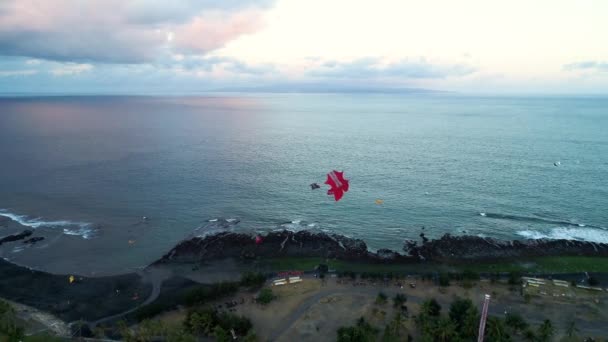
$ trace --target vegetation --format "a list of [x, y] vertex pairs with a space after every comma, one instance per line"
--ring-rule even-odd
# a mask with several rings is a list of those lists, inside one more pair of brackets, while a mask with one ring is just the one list
[[18, 341], [24, 339], [24, 329], [17, 324], [17, 320], [14, 309], [7, 302], [0, 300], [0, 341]]
[[477, 309], [470, 299], [466, 299], [456, 298], [452, 303], [449, 310], [449, 318], [454, 324], [458, 332], [461, 339], [466, 340], [474, 336], [478, 333], [479, 317], [480, 317]]
[[521, 273], [516, 271], [512, 272], [510, 272], [509, 275], [508, 284], [511, 285], [520, 285], [521, 283]]
[[399, 313], [397, 313], [393, 319], [386, 326], [382, 338], [382, 342], [404, 341], [409, 340], [412, 338], [409, 334], [405, 324], [406, 320], [404, 316]]
[[375, 303], [381, 305], [383, 305], [387, 303], [387, 301], [388, 297], [383, 292], [379, 292], [376, 298]]
[[214, 337], [219, 341], [225, 341], [232, 340], [231, 333], [232, 329], [238, 336], [251, 336], [252, 323], [247, 318], [224, 312], [219, 312], [210, 308], [197, 308], [189, 311], [185, 320], [184, 325], [186, 332], [194, 335], [198, 335]]
[[538, 330], [538, 340], [542, 342], [546, 341], [550, 341], [552, 336], [554, 335], [554, 329], [552, 324], [550, 320], [545, 320], [541, 325]]
[[243, 274], [240, 281], [240, 285], [245, 287], [254, 288], [260, 287], [265, 284], [266, 278], [262, 273], [247, 272], [249, 273], [247, 273]]
[[[456, 272], [489, 273], [491, 279], [498, 280], [498, 273], [505, 272], [556, 273], [595, 272], [608, 273], [608, 257], [582, 256], [560, 256], [558, 257], [535, 257], [519, 259], [515, 261], [481, 262], [473, 264], [468, 263], [438, 264], [431, 263], [417, 264], [391, 264], [381, 265], [370, 263], [363, 263], [338, 260], [330, 260], [326, 263], [330, 268], [340, 272], [354, 272], [383, 273], [403, 274], [415, 272], [422, 274], [431, 269], [441, 272]], [[312, 270], [320, 263], [324, 263], [325, 259], [319, 258], [284, 257], [280, 258], [270, 258], [265, 260], [274, 270]]]
[[186, 294], [184, 298], [184, 302], [187, 306], [191, 306], [200, 305], [204, 304], [210, 300], [212, 300], [234, 294], [239, 289], [239, 283], [231, 282], [221, 282], [208, 286], [200, 286], [196, 288], [191, 290]]
[[269, 303], [277, 297], [275, 296], [270, 288], [265, 288], [260, 291], [260, 292], [256, 298], [257, 302], [261, 303], [261, 304], [265, 305]]
[[588, 284], [591, 286], [598, 286], [600, 283], [598, 279], [594, 276], [590, 276], [588, 279]]
[[337, 332], [338, 337], [337, 338], [337, 342], [369, 342], [376, 341], [379, 330], [373, 327], [369, 323], [368, 324], [362, 316], [357, 322], [355, 326], [349, 327], [340, 327]]
[[508, 313], [505, 318], [505, 323], [511, 330], [514, 334], [522, 334], [527, 328], [528, 330], [528, 323], [526, 322], [525, 321], [521, 315], [514, 313]]
[[144, 320], [134, 329], [130, 329], [127, 325], [125, 321], [120, 321], [118, 324], [118, 328], [123, 341], [132, 342], [151, 341], [153, 339], [160, 339], [169, 341], [190, 342], [196, 342], [196, 337], [188, 332], [181, 325], [169, 325], [157, 320]]
[[401, 307], [407, 300], [407, 299], [406, 295], [399, 293], [395, 295], [395, 296], [393, 299], [393, 303], [394, 307]]
[[489, 341], [504, 342], [511, 341], [511, 337], [507, 330], [505, 322], [501, 318], [490, 316], [487, 318], [485, 331], [486, 339]]
[[450, 285], [450, 279], [448, 274], [442, 273], [439, 276], [439, 285], [443, 287], [451, 286]]

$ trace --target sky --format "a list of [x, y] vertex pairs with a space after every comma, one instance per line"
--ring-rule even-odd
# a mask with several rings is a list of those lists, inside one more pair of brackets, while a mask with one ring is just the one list
[[0, 0], [0, 93], [86, 93], [181, 94], [214, 91], [400, 91], [404, 89], [423, 89], [469, 93], [564, 94], [608, 94], [608, 0], [458, 0], [221, 0]]

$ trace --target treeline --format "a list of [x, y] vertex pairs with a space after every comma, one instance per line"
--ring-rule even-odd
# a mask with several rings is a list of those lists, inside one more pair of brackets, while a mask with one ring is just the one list
[[255, 289], [260, 287], [266, 282], [266, 276], [261, 273], [250, 272], [242, 275], [241, 280], [237, 282], [222, 282], [209, 285], [198, 285], [183, 292], [171, 295], [144, 306], [135, 311], [131, 318], [139, 322], [145, 319], [153, 317], [163, 312], [172, 310], [180, 306], [192, 307], [205, 304], [212, 300], [215, 300], [235, 294], [241, 288]]
[[[442, 342], [448, 342], [473, 341], [477, 339], [480, 317], [478, 310], [470, 299], [458, 298], [451, 303], [447, 314], [442, 313], [442, 306], [434, 299], [426, 300], [421, 304], [419, 314], [412, 317], [415, 329], [414, 331], [408, 331], [406, 322], [408, 317], [400, 312], [385, 326], [383, 331], [371, 325], [361, 317], [354, 326], [339, 328], [337, 332], [337, 342], [364, 342], [381, 341], [385, 342], [400, 341], [412, 341], [414, 336], [418, 336], [416, 340]], [[536, 328], [529, 325], [519, 314], [509, 313], [503, 318], [491, 316], [487, 318], [485, 330], [485, 340], [499, 342], [517, 340], [536, 342], [550, 342], [554, 334], [554, 328], [550, 320], [546, 320]], [[567, 336], [574, 338], [574, 333], [576, 329], [573, 324], [566, 331]]]

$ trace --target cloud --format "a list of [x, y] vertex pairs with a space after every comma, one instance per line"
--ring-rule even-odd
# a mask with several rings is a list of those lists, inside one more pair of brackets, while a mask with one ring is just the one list
[[0, 55], [19, 56], [69, 62], [140, 63], [153, 62], [165, 53], [204, 54], [223, 46], [228, 42], [244, 34], [256, 32], [262, 25], [262, 10], [271, 4], [270, 0], [221, 1], [201, 0], [150, 1], [138, 0], [125, 1], [119, 0], [91, 0], [85, 1], [63, 0], [2, 0], [0, 11]]
[[358, 79], [394, 78], [417, 79], [430, 79], [443, 78], [455, 76], [466, 76], [476, 71], [476, 69], [470, 66], [462, 64], [451, 64], [447, 65], [430, 63], [423, 59], [415, 60], [404, 59], [394, 62], [384, 62], [377, 58], [368, 57], [354, 60], [349, 62], [327, 61], [307, 73], [312, 76], [319, 77]]
[[577, 71], [588, 70], [593, 71], [608, 72], [608, 62], [586, 61], [571, 63], [563, 66], [563, 69], [569, 71]]
[[22, 76], [27, 76], [37, 74], [38, 72], [37, 70], [25, 69], [21, 70], [0, 70], [0, 77]]
[[50, 70], [50, 73], [56, 76], [60, 76], [80, 74], [81, 73], [92, 70], [93, 66], [89, 64], [83, 64], [69, 63], [60, 67]]

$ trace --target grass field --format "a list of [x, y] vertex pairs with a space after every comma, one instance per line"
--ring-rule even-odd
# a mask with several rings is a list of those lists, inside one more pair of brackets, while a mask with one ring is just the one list
[[262, 261], [276, 271], [289, 270], [301, 270], [305, 271], [312, 270], [319, 264], [327, 264], [329, 268], [338, 271], [343, 271], [385, 273], [391, 272], [396, 274], [403, 273], [453, 272], [461, 272], [467, 270], [483, 273], [504, 272], [543, 273], [566, 273], [591, 272], [608, 273], [608, 257], [562, 256], [564, 257], [542, 257], [523, 259], [517, 261], [461, 263], [445, 264], [431, 263], [409, 264], [379, 264], [351, 262], [339, 260], [326, 260], [322, 258], [296, 258], [292, 257], [269, 259]]

